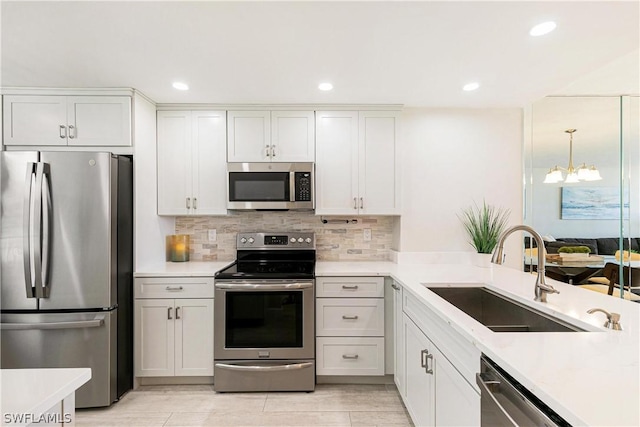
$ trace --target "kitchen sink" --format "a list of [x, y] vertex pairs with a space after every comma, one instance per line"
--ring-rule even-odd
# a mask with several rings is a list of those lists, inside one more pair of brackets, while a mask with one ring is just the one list
[[494, 332], [584, 332], [585, 330], [545, 314], [508, 298], [484, 287], [432, 287], [424, 285], [430, 290]]

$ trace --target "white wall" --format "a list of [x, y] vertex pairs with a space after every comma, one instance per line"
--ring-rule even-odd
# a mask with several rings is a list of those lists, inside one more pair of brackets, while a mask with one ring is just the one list
[[[402, 216], [400, 220], [398, 250], [402, 252], [447, 251], [475, 251], [467, 242], [466, 235], [458, 217], [461, 210], [475, 203], [482, 204], [484, 198], [488, 204], [511, 209], [510, 224], [522, 224], [522, 178], [523, 114], [521, 109], [429, 109], [407, 108], [403, 111], [401, 124]], [[522, 268], [521, 254], [522, 240], [514, 235], [506, 242], [507, 265]]]
[[157, 192], [156, 153], [156, 108], [154, 104], [138, 94], [134, 98], [134, 210], [135, 232], [134, 269], [138, 271], [165, 261], [165, 235], [174, 233], [175, 223], [174, 218], [161, 217], [157, 216]]

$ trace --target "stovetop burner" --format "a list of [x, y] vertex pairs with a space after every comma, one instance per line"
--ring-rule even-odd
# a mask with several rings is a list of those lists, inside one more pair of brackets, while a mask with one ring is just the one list
[[237, 260], [216, 274], [216, 279], [242, 280], [253, 279], [313, 279], [315, 268], [315, 237], [313, 233], [285, 232], [281, 233], [239, 233], [237, 237]]

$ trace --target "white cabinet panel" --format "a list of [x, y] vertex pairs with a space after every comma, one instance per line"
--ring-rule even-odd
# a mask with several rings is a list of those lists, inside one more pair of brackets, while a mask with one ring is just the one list
[[393, 286], [393, 317], [394, 339], [394, 381], [399, 392], [402, 397], [406, 397], [406, 378], [405, 355], [405, 339], [403, 331], [403, 311], [402, 296], [403, 292], [402, 287], [394, 283]]
[[379, 298], [384, 297], [384, 277], [318, 277], [316, 280], [316, 293], [317, 297], [345, 297], [349, 298], [358, 297]]
[[66, 145], [66, 138], [67, 132], [66, 127], [67, 121], [66, 98], [58, 96], [3, 96], [3, 141], [5, 145]]
[[271, 151], [271, 120], [270, 111], [228, 111], [228, 129], [227, 152], [229, 162], [259, 162], [270, 161]]
[[157, 128], [158, 200], [158, 215], [187, 215], [190, 210], [187, 203], [187, 198], [191, 196], [192, 191], [191, 170], [190, 164], [191, 160], [191, 114], [187, 111], [158, 111], [157, 116]]
[[131, 97], [104, 97], [78, 96], [76, 97], [67, 97], [68, 146], [131, 146]]
[[356, 298], [352, 299], [318, 298], [316, 304], [316, 317], [317, 315], [316, 332], [317, 336], [384, 336], [384, 302], [383, 298]]
[[432, 374], [426, 372], [426, 353], [429, 349], [431, 345], [429, 341], [411, 320], [407, 316], [403, 316], [403, 327], [405, 350], [406, 378], [406, 392], [405, 401], [407, 409], [413, 421], [416, 426], [435, 426], [435, 382]]
[[317, 356], [316, 365], [316, 371], [317, 375], [384, 375], [384, 338], [322, 337], [316, 339]]
[[176, 299], [175, 304], [175, 376], [213, 376], [213, 299]]
[[135, 301], [135, 315], [134, 319], [135, 325], [135, 375], [148, 377], [155, 376], [174, 376], [174, 325], [172, 320], [173, 300], [150, 299]]
[[227, 193], [226, 162], [226, 113], [222, 111], [193, 111], [192, 116], [192, 177], [193, 199], [192, 203], [193, 209], [191, 213], [201, 215], [226, 215]]
[[315, 124], [313, 111], [271, 111], [271, 118], [272, 124], [271, 129], [272, 161], [277, 162], [313, 162], [315, 159]]

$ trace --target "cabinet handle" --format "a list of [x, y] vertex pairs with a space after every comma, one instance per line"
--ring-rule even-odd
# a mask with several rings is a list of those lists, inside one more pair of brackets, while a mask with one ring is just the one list
[[69, 130], [69, 138], [71, 139], [75, 138], [75, 127], [72, 125], [70, 125], [68, 126]]
[[186, 200], [186, 208], [189, 209], [191, 208], [191, 201], [190, 197], [187, 197]]
[[351, 355], [347, 354], [343, 354], [342, 357], [344, 359], [356, 360], [359, 357], [358, 354], [353, 354]]
[[351, 316], [344, 315], [343, 314], [342, 319], [347, 320], [357, 320], [358, 318], [358, 316], [357, 315]]
[[66, 126], [64, 125], [59, 125], [59, 134], [60, 138], [64, 139], [67, 137], [66, 132]]
[[270, 146], [271, 145], [266, 145], [265, 150], [266, 148], [266, 157], [271, 157]]
[[171, 313], [172, 307], [168, 307], [167, 317], [170, 321], [172, 318]]
[[356, 290], [358, 289], [358, 285], [342, 285], [342, 289], [349, 290]]
[[183, 290], [183, 286], [166, 286], [165, 290], [166, 289], [168, 291], [179, 291]]
[[271, 155], [272, 157], [276, 157], [275, 145], [271, 145]]
[[195, 196], [193, 199], [193, 208], [194, 210], [197, 209], [197, 199]]
[[364, 209], [363, 201], [363, 197], [360, 197], [360, 209]]
[[[427, 354], [425, 364], [425, 372], [428, 374], [432, 374], [433, 376], [433, 354], [429, 354], [431, 353]], [[429, 364], [429, 362], [431, 359], [431, 364]]]
[[401, 288], [394, 283], [392, 283], [391, 286], [394, 290], [399, 291]]
[[181, 319], [180, 314], [180, 307], [176, 307], [176, 319]]
[[357, 198], [355, 197], [354, 196], [353, 201], [354, 202], [353, 207], [356, 211], [357, 209]]
[[426, 358], [429, 354], [428, 350], [427, 349], [423, 349], [422, 351], [421, 349], [421, 367], [426, 369], [427, 365]]

